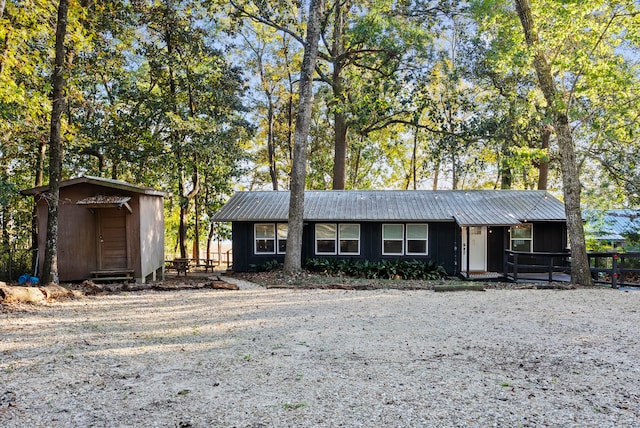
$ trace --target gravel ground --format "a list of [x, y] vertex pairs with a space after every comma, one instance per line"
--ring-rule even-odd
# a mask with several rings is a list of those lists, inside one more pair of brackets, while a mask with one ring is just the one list
[[267, 289], [239, 281], [240, 291], [201, 290], [125, 292], [35, 306], [2, 307], [0, 314], [0, 427], [306, 427], [349, 427], [498, 426], [625, 427], [640, 426], [640, 293], [603, 289], [553, 290], [496, 289], [439, 293], [428, 290], [373, 290], [367, 291]]

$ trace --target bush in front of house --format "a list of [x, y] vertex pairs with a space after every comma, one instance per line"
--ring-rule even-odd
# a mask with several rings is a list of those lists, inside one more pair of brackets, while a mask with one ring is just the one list
[[430, 260], [426, 261], [416, 260], [384, 260], [373, 262], [368, 260], [350, 259], [345, 259], [341, 260], [333, 258], [315, 258], [307, 260], [305, 265], [306, 269], [311, 272], [315, 272], [333, 276], [345, 276], [372, 279], [394, 279], [417, 280], [434, 280], [446, 277], [446, 272], [442, 266]]
[[249, 272], [274, 272], [280, 270], [282, 267], [282, 263], [274, 259], [261, 264], [249, 264]]

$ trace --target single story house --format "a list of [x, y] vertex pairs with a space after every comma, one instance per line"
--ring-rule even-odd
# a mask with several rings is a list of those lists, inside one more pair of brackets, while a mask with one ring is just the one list
[[585, 221], [585, 234], [588, 240], [594, 240], [599, 247], [607, 247], [611, 249], [622, 249], [629, 245], [629, 237], [640, 237], [640, 210], [628, 209], [619, 209], [617, 210], [588, 210], [583, 213], [583, 217]]
[[[567, 244], [565, 205], [546, 191], [495, 190], [409, 191], [333, 190], [331, 191], [305, 191], [303, 242], [303, 261], [312, 258], [360, 258], [375, 261], [383, 259], [407, 259], [432, 260], [443, 265], [449, 276], [465, 273], [503, 272], [505, 250], [552, 252], [565, 251]], [[289, 192], [285, 191], [236, 192], [214, 217], [214, 221], [232, 222], [233, 270], [240, 272], [273, 260], [283, 262], [286, 250]]]
[[[164, 192], [131, 184], [123, 181], [91, 176], [82, 176], [60, 183], [58, 243], [58, 273], [60, 281], [81, 281], [87, 279], [104, 279], [118, 277], [144, 282], [148, 279], [154, 280], [164, 275]], [[41, 274], [45, 250], [48, 210], [46, 196], [48, 185], [21, 191], [26, 195], [34, 195], [37, 205], [38, 229], [38, 273]]]

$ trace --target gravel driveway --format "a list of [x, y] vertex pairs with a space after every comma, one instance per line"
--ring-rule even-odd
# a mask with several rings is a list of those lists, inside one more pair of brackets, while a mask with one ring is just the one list
[[123, 293], [91, 297], [10, 311], [0, 309], [0, 427], [287, 427], [347, 427], [498, 426], [624, 427], [640, 426], [640, 293], [603, 289], [551, 290], [498, 290], [441, 293], [425, 290], [399, 291], [292, 290], [242, 286], [240, 291], [198, 290]]

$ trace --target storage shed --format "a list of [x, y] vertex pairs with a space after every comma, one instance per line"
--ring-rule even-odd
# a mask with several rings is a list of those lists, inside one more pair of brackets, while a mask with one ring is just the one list
[[[385, 259], [432, 260], [443, 266], [449, 275], [476, 273], [503, 273], [505, 261], [505, 250], [528, 252], [548, 252], [565, 251], [567, 244], [565, 205], [546, 191], [495, 190], [407, 191], [344, 190], [340, 191], [306, 191], [305, 195], [302, 261], [311, 258], [363, 259], [373, 261]], [[279, 191], [261, 192], [238, 192], [212, 217], [214, 221], [232, 222], [233, 270], [241, 272], [273, 260], [283, 263], [286, 250], [289, 192]]]
[[[131, 184], [123, 181], [89, 176], [82, 176], [60, 183], [58, 246], [58, 272], [60, 281], [79, 281], [87, 279], [100, 279], [113, 278], [134, 279], [139, 283], [164, 277], [164, 192]], [[37, 205], [38, 227], [38, 274], [41, 274], [46, 241], [47, 216], [48, 212], [46, 196], [48, 185], [21, 191], [26, 195], [34, 195]]]

